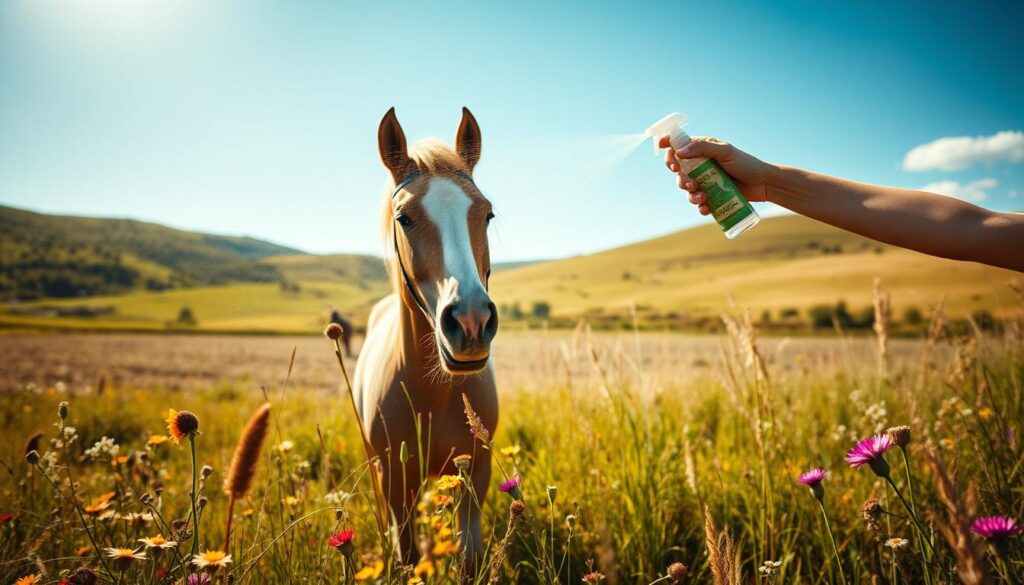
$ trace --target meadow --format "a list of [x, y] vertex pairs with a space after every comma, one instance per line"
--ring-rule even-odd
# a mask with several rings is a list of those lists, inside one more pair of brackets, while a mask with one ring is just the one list
[[[502, 401], [501, 423], [494, 437], [482, 437], [471, 458], [494, 457], [500, 468], [482, 511], [487, 553], [475, 566], [462, 562], [452, 507], [472, 495], [457, 475], [424, 483], [414, 527], [426, 557], [413, 567], [391, 562], [391, 541], [380, 529], [379, 508], [332, 344], [326, 338], [73, 334], [12, 335], [1, 338], [0, 407], [4, 433], [0, 487], [0, 583], [133, 583], [455, 583], [1019, 583], [1024, 576], [1024, 549], [1015, 527], [975, 523], [980, 517], [1024, 515], [1024, 458], [1016, 438], [1024, 413], [1023, 299], [995, 331], [950, 329], [941, 305], [932, 310], [927, 334], [917, 339], [889, 339], [887, 298], [879, 295], [875, 336], [851, 336], [840, 328], [827, 338], [759, 338], [753, 320], [741, 313], [722, 316], [723, 336], [592, 332], [583, 322], [573, 331], [534, 330], [499, 334], [495, 350]], [[193, 412], [195, 419], [170, 416], [179, 426], [168, 429], [168, 409]], [[391, 456], [416, 457], [420, 446], [410, 445]], [[199, 433], [169, 438], [194, 421]], [[522, 484], [499, 491], [499, 484], [515, 476]], [[883, 436], [851, 453], [860, 440]], [[825, 476], [797, 477], [821, 467]], [[198, 481], [195, 507], [189, 496]]]

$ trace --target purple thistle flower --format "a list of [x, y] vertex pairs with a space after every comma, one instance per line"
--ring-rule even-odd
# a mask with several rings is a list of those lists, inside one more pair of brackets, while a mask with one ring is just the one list
[[880, 477], [888, 477], [890, 468], [884, 457], [884, 453], [894, 444], [888, 435], [880, 434], [861, 441], [850, 450], [844, 459], [852, 467], [857, 468], [867, 463], [874, 473]]
[[826, 477], [827, 471], [821, 468], [817, 468], [808, 471], [799, 476], [797, 480], [800, 484], [811, 486], [818, 484]]
[[828, 473], [824, 468], [817, 468], [808, 471], [800, 475], [797, 479], [798, 483], [808, 486], [813, 496], [820, 501], [823, 501], [824, 495], [824, 489], [821, 483]]
[[195, 573], [188, 576], [187, 581], [187, 585], [208, 585], [212, 582], [210, 576], [206, 573]]
[[990, 516], [977, 518], [972, 525], [971, 530], [976, 534], [990, 541], [1000, 540], [1019, 535], [1024, 531], [1024, 526], [1018, 525], [1016, 519], [1006, 516]]
[[521, 499], [521, 494], [519, 488], [522, 482], [521, 478], [518, 476], [513, 476], [513, 477], [505, 481], [499, 485], [499, 492], [508, 493], [512, 498], [517, 500]]

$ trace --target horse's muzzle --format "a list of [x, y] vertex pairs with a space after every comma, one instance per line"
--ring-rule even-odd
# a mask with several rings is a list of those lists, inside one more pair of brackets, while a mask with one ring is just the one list
[[490, 353], [490, 344], [498, 330], [498, 317], [496, 307], [487, 295], [482, 295], [476, 299], [460, 299], [446, 305], [438, 318], [438, 344], [442, 362], [446, 370], [452, 373], [472, 373], [482, 370], [487, 364]]

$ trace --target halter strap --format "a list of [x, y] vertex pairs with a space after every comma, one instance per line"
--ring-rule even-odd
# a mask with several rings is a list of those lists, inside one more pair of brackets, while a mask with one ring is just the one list
[[[393, 237], [394, 251], [399, 265], [401, 277], [405, 287], [417, 306], [428, 322], [431, 328], [435, 328], [435, 317], [427, 305], [425, 297], [417, 286], [413, 282], [405, 266], [398, 243], [397, 233], [400, 226], [395, 217], [393, 229]], [[392, 200], [409, 185], [423, 175], [419, 170], [413, 170], [398, 182], [392, 194]], [[475, 183], [469, 174], [461, 171], [456, 171], [456, 175], [475, 185]], [[488, 268], [484, 285], [486, 291], [489, 287], [489, 277], [491, 272]]]

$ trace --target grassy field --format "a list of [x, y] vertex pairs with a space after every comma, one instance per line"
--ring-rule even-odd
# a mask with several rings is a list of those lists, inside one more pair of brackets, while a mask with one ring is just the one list
[[[571, 326], [583, 316], [596, 327], [630, 327], [635, 320], [646, 328], [704, 330], [719, 325], [719, 309], [733, 302], [771, 320], [766, 325], [794, 330], [808, 325], [810, 308], [844, 301], [852, 314], [871, 309], [871, 282], [878, 275], [894, 297], [893, 317], [900, 320], [911, 307], [926, 315], [941, 300], [947, 315], [956, 320], [983, 310], [997, 318], [1013, 314], [1016, 300], [1006, 284], [1020, 275], [975, 264], [938, 259], [876, 243], [801, 217], [768, 218], [752, 233], [736, 241], [726, 241], [715, 225], [701, 226], [664, 237], [592, 255], [494, 270], [491, 289], [508, 328], [543, 322], [532, 316], [534, 303], [550, 305], [552, 325]], [[177, 329], [205, 332], [247, 332], [308, 334], [320, 330], [330, 305], [336, 305], [357, 323], [363, 322], [373, 303], [388, 290], [381, 260], [364, 255], [284, 255], [260, 259], [258, 264], [281, 278], [277, 282], [249, 283], [17, 303], [0, 308], [0, 327], [151, 331]], [[177, 323], [178, 314], [187, 306], [197, 321], [194, 326]], [[70, 311], [79, 307], [102, 314], [52, 316], [55, 310]], [[520, 321], [514, 317], [514, 307], [525, 316]]]
[[[213, 576], [237, 583], [488, 583], [828, 583], [1019, 583], [1024, 575], [1024, 548], [1019, 537], [986, 540], [970, 530], [977, 516], [1024, 514], [1024, 457], [1017, 442], [1024, 413], [1024, 348], [1020, 305], [1000, 334], [953, 335], [936, 314], [928, 338], [880, 344], [877, 339], [761, 340], [744, 318], [726, 318], [729, 334], [718, 338], [665, 335], [535, 331], [510, 335], [494, 350], [501, 383], [502, 419], [493, 444], [471, 456], [496, 458], [506, 474], [521, 477], [522, 507], [494, 486], [483, 508], [487, 553], [475, 571], [463, 571], [450, 504], [472, 496], [455, 481], [424, 483], [414, 526], [428, 555], [410, 568], [390, 562], [390, 540], [378, 532], [377, 512], [357, 430], [330, 367], [337, 364], [327, 339], [162, 336], [32, 336], [0, 338], [7, 355], [0, 406], [4, 431], [0, 555], [0, 584], [35, 574], [51, 584], [80, 567], [89, 567], [106, 583], [170, 583], [193, 571], [189, 492], [195, 471], [188, 446], [161, 442], [169, 407], [197, 414], [196, 465], [212, 467], [202, 487], [197, 547], [229, 552], [232, 562]], [[224, 547], [229, 502], [221, 489], [246, 420], [269, 401], [268, 440], [256, 459], [254, 482], [235, 507], [233, 537]], [[906, 424], [911, 438], [905, 452], [894, 446], [885, 453], [887, 479], [843, 461], [858, 440]], [[795, 477], [817, 466], [828, 470], [822, 504]], [[108, 557], [106, 547], [128, 547], [146, 558], [124, 559], [123, 570]], [[344, 529], [354, 529], [354, 549], [334, 550], [328, 538]], [[177, 542], [160, 553], [137, 540], [159, 535]], [[666, 573], [673, 562], [686, 565], [689, 576], [678, 580]], [[23, 461], [32, 448], [42, 457], [33, 467]], [[58, 419], [59, 403], [69, 402], [67, 420]], [[292, 347], [299, 348], [289, 377]], [[862, 507], [872, 497], [880, 507]]]

